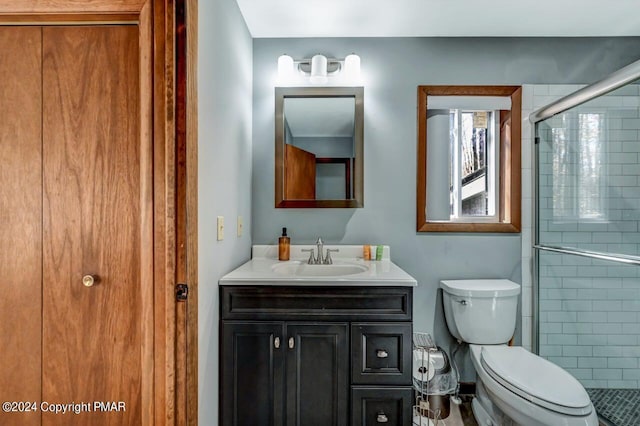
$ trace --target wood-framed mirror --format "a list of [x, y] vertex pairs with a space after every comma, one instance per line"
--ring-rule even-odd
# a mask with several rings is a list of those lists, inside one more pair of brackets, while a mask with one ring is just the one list
[[355, 208], [363, 206], [363, 87], [275, 87], [275, 208]]
[[521, 219], [521, 86], [418, 86], [417, 215], [417, 232], [485, 232], [520, 233]]

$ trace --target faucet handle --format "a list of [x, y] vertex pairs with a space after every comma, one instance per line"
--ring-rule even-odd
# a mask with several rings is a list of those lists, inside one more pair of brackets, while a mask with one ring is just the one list
[[332, 264], [333, 262], [330, 253], [333, 252], [339, 252], [339, 249], [328, 249], [328, 248], [324, 251], [326, 252], [326, 256], [323, 263], [326, 264]]
[[312, 264], [315, 263], [314, 249], [312, 248], [308, 249], [301, 249], [302, 252], [309, 252], [310, 254], [310, 256], [307, 262], [308, 264]]
[[318, 237], [317, 242], [316, 240], [316, 244], [324, 244], [321, 237]]

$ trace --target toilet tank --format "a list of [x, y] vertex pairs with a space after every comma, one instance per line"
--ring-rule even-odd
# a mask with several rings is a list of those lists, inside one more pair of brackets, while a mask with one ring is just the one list
[[484, 279], [480, 280], [447, 280], [441, 281], [440, 286], [443, 291], [443, 300], [446, 322], [452, 335], [463, 342], [478, 344], [500, 344], [507, 343], [513, 335], [515, 329], [518, 300], [520, 285], [509, 280], [503, 279]]

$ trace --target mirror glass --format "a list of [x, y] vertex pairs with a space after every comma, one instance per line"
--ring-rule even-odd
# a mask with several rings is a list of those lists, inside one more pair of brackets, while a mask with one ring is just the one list
[[[419, 122], [418, 230], [434, 232], [440, 231], [461, 232], [518, 232], [520, 217], [519, 201], [520, 135], [520, 88], [515, 86], [419, 86], [420, 107]], [[518, 122], [514, 127], [513, 117], [517, 117]]]
[[349, 88], [327, 87], [325, 88], [276, 88], [276, 207], [362, 207], [362, 88]]

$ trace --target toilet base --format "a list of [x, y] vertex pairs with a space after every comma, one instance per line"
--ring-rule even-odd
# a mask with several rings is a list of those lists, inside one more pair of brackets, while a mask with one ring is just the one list
[[476, 382], [476, 395], [472, 402], [472, 411], [479, 426], [514, 426], [517, 424], [502, 412], [496, 405], [492, 403], [481, 381]]

